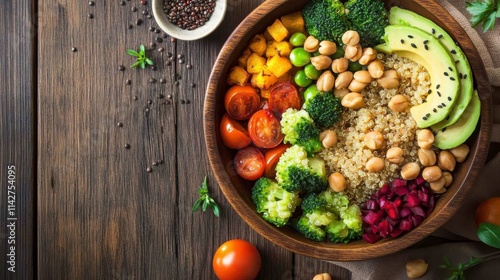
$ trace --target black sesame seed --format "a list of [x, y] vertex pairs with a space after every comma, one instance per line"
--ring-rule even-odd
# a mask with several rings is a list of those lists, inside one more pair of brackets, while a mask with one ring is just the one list
[[437, 109], [435, 108], [433, 108], [433, 112], [437, 113]]
[[432, 34], [435, 34], [436, 32], [434, 28], [432, 28]]
[[450, 75], [446, 72], [444, 72], [445, 77], [446, 76], [448, 76]]
[[411, 35], [408, 35], [408, 38], [412, 38], [410, 39], [415, 38]]
[[159, 34], [161, 31], [158, 29], [157, 28], [154, 32], [157, 34]]
[[401, 38], [401, 43], [404, 44], [404, 40], [402, 39]]
[[452, 72], [453, 72], [453, 68], [449, 67], [447, 68]]
[[127, 27], [127, 29], [132, 29], [133, 27], [132, 23], [131, 25], [130, 23]]
[[158, 43], [162, 43], [163, 42], [163, 38], [159, 37], [158, 37], [154, 40]]
[[431, 94], [432, 92], [432, 90], [430, 88], [428, 91], [428, 94]]
[[414, 48], [417, 48], [416, 44], [412, 43], [411, 42], [411, 46]]
[[191, 86], [193, 88], [197, 87], [196, 86], [196, 84], [195, 83], [191, 83], [190, 87]]
[[436, 38], [440, 39], [443, 38], [443, 35], [441, 34]]
[[121, 1], [120, 4], [122, 6], [123, 6], [127, 3], [125, 1]]
[[462, 73], [458, 73], [460, 74], [458, 75], [460, 79], [463, 79], [463, 74]]
[[455, 78], [454, 77], [450, 77], [450, 80], [455, 81]]
[[467, 78], [467, 74], [464, 74], [463, 77], [465, 80]]
[[430, 113], [427, 113], [426, 116], [427, 118], [430, 117]]
[[440, 88], [440, 84], [437, 84], [436, 87], [436, 89], [439, 89]]
[[426, 44], [428, 44], [429, 40], [424, 40], [423, 42], [424, 46]]
[[444, 127], [441, 131], [441, 132], [445, 132], [447, 128], [448, 127]]
[[450, 118], [450, 117], [449, 114], [445, 119], [447, 122]]
[[425, 50], [429, 50], [429, 49], [428, 45], [424, 45]]
[[447, 100], [452, 101], [452, 98], [450, 97], [447, 98], [449, 99]]
[[437, 93], [440, 98], [441, 96], [441, 94], [438, 90]]
[[452, 54], [456, 54], [457, 53], [456, 50], [454, 50], [454, 49], [450, 51]]
[[427, 100], [424, 100], [421, 102], [426, 103], [427, 103]]
[[441, 109], [442, 108], [444, 107], [441, 105], [436, 106]]
[[428, 118], [424, 116], [422, 119], [425, 120], [429, 119]]
[[441, 103], [442, 106], [445, 107], [446, 107], [446, 104], [445, 103]]

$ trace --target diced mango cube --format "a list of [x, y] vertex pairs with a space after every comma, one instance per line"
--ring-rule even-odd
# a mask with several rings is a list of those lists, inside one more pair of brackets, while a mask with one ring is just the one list
[[246, 48], [238, 59], [238, 65], [243, 68], [246, 69], [247, 67], [247, 61], [249, 57], [252, 53], [252, 51], [248, 48]]
[[271, 73], [278, 78], [286, 74], [292, 67], [292, 65], [289, 59], [285, 57], [275, 56], [267, 60], [266, 64], [267, 68]]
[[282, 41], [290, 35], [289, 32], [282, 23], [279, 19], [276, 19], [272, 25], [267, 27], [267, 30], [271, 36], [272, 36], [275, 41], [280, 42]]
[[296, 12], [280, 17], [281, 21], [285, 28], [289, 31], [290, 35], [299, 32], [306, 34], [306, 32], [304, 20], [301, 12], [299, 11], [300, 12]]
[[252, 53], [249, 57], [247, 61], [247, 72], [251, 74], [255, 74], [260, 72], [262, 70], [266, 63], [266, 59], [264, 57], [260, 56], [256, 53]]
[[279, 43], [273, 40], [269, 40], [271, 41], [267, 41], [266, 57], [269, 58], [274, 57], [272, 56], [278, 55], [278, 53], [276, 47], [278, 44]]
[[293, 46], [287, 41], [283, 41], [276, 44], [276, 50], [278, 55], [284, 57], [289, 56], [293, 48]]
[[260, 56], [264, 56], [267, 46], [266, 40], [262, 34], [256, 34], [251, 40], [249, 47], [252, 52], [256, 53]]
[[273, 84], [277, 82], [278, 78], [266, 67], [264, 67], [264, 69], [260, 72], [256, 74], [253, 74], [251, 78], [251, 85], [258, 88], [262, 90], [265, 89], [269, 89]]
[[232, 68], [231, 67], [227, 80], [228, 85], [233, 85], [237, 84], [238, 85], [243, 86], [247, 84], [251, 76], [245, 69], [239, 66], [236, 66]]

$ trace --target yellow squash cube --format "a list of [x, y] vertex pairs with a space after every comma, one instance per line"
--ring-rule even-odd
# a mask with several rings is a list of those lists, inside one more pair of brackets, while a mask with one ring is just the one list
[[236, 84], [242, 86], [246, 85], [251, 76], [245, 69], [239, 66], [236, 66], [232, 68], [231, 67], [227, 80], [228, 85], [234, 85]]
[[289, 59], [285, 57], [275, 56], [267, 60], [266, 66], [269, 71], [275, 76], [278, 78], [286, 74], [292, 67], [292, 65]]
[[247, 61], [250, 56], [252, 53], [252, 51], [248, 48], [246, 48], [238, 59], [238, 65], [243, 68], [246, 69], [247, 67]]
[[264, 57], [260, 56], [256, 53], [252, 53], [249, 57], [247, 61], [247, 72], [251, 74], [255, 74], [260, 72], [262, 70], [266, 63], [266, 59]]
[[270, 71], [265, 67], [264, 68], [261, 72], [260, 72], [256, 74], [253, 74], [251, 78], [251, 85], [258, 88], [262, 90], [265, 89], [269, 89], [273, 84], [277, 82], [278, 78]]
[[272, 56], [278, 55], [278, 53], [276, 47], [278, 44], [279, 43], [273, 40], [269, 40], [271, 41], [267, 41], [266, 57], [269, 58], [274, 57]]
[[262, 34], [256, 34], [251, 40], [249, 47], [252, 52], [256, 53], [261, 56], [264, 56], [267, 46], [266, 40]]
[[293, 48], [293, 46], [287, 41], [283, 41], [276, 44], [276, 49], [277, 55], [282, 56], [280, 57], [285, 57], [289, 56]]
[[299, 32], [306, 34], [305, 25], [303, 17], [301, 11], [293, 13], [281, 17], [281, 21], [285, 28], [289, 31], [290, 35]]
[[271, 36], [272, 36], [275, 41], [280, 42], [282, 41], [290, 35], [289, 32], [282, 23], [279, 19], [276, 19], [272, 25], [267, 27], [267, 30]]

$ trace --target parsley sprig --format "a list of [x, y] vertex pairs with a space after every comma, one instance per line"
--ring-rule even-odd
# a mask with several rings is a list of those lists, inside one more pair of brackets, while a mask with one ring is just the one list
[[136, 62], [129, 67], [134, 68], [138, 66], [145, 70], [146, 64], [153, 65], [154, 65], [153, 61], [146, 56], [145, 46], [141, 44], [138, 51], [131, 49], [127, 49], [127, 54], [131, 56], [136, 57]]
[[211, 207], [215, 216], [218, 217], [220, 216], [220, 210], [218, 205], [212, 197], [210, 197], [207, 184], [207, 178], [206, 176], [200, 188], [199, 186], [198, 192], [200, 196], [195, 202], [192, 208], [193, 212], [195, 212], [199, 210], [201, 205], [201, 208], [204, 213], [207, 209], [207, 208]]
[[476, 27], [478, 24], [482, 23], [483, 32], [493, 29], [495, 24], [496, 18], [500, 18], [500, 0], [488, 0], [480, 1], [482, 0], [478, 0], [471, 2], [466, 2], [466, 7], [467, 11], [472, 15], [471, 19], [470, 19], [472, 27]]

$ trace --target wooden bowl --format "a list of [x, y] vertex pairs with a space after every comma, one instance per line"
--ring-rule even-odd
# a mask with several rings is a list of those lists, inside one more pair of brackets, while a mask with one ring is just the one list
[[372, 245], [361, 240], [345, 244], [336, 244], [325, 242], [315, 242], [307, 239], [291, 228], [287, 227], [278, 228], [263, 220], [256, 210], [251, 198], [252, 183], [242, 179], [234, 172], [233, 161], [235, 151], [227, 148], [222, 144], [219, 132], [219, 125], [224, 112], [224, 94], [228, 88], [226, 80], [229, 69], [236, 64], [237, 59], [253, 35], [261, 32], [277, 18], [295, 11], [300, 11], [307, 1], [284, 0], [266, 1], [245, 18], [230, 36], [220, 52], [211, 74], [206, 93], [204, 112], [204, 129], [207, 149], [212, 169], [221, 189], [229, 202], [239, 215], [257, 232], [274, 243], [296, 253], [325, 260], [348, 261], [371, 259], [399, 251], [423, 239], [444, 224], [458, 210], [484, 164], [488, 150], [490, 129], [492, 121], [491, 106], [491, 88], [477, 50], [464, 31], [449, 13], [434, 1], [426, 0], [405, 1], [401, 0], [387, 0], [387, 8], [394, 5], [414, 11], [432, 20], [450, 33], [459, 44], [469, 59], [474, 75], [475, 81], [482, 103], [480, 120], [476, 130], [469, 140], [470, 153], [466, 161], [458, 165], [454, 173], [454, 181], [446, 193], [440, 197], [432, 214], [424, 220], [422, 224], [400, 237], [383, 239]]

